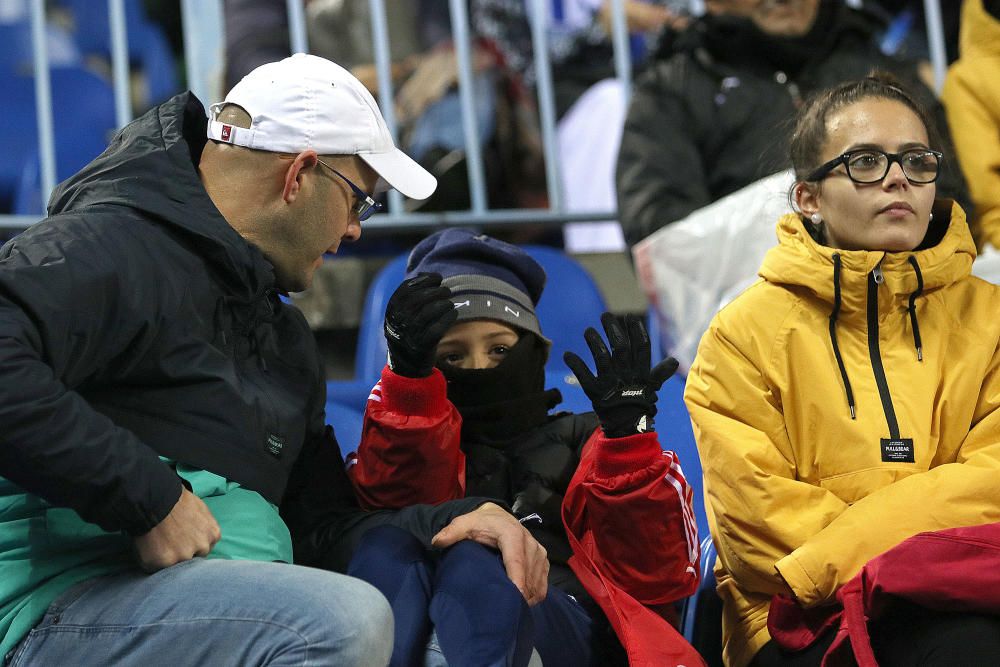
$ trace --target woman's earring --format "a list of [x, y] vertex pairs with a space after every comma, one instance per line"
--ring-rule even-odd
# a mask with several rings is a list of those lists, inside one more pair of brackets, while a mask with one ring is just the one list
[[822, 216], [817, 212], [810, 215], [810, 219], [812, 223], [816, 226], [821, 225], [823, 221]]
[[932, 212], [931, 214], [930, 212], [929, 218], [929, 222], [932, 222], [934, 217]]

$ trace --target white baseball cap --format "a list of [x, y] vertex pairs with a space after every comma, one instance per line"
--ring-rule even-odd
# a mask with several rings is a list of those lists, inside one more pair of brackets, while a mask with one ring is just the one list
[[[211, 105], [208, 132], [210, 139], [258, 150], [296, 154], [309, 148], [322, 155], [356, 155], [372, 167], [386, 185], [413, 199], [425, 199], [435, 191], [437, 182], [434, 176], [395, 146], [375, 100], [366, 88], [346, 69], [321, 57], [300, 53], [279, 61], [261, 65], [245, 76], [229, 93], [223, 102]], [[227, 103], [243, 107], [252, 119], [251, 128], [240, 128], [217, 120], [218, 113]]]

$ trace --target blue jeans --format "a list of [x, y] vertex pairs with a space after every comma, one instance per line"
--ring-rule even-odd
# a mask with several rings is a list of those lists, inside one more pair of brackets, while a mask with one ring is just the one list
[[388, 598], [396, 620], [393, 654], [390, 666], [442, 665], [441, 654], [448, 665], [461, 666], [467, 665], [507, 667], [527, 665], [534, 647], [545, 665], [571, 665], [584, 667], [595, 662], [591, 647], [595, 622], [574, 599], [551, 586], [544, 601], [529, 608], [522, 595], [509, 579], [497, 552], [470, 541], [461, 542], [439, 554], [428, 550], [410, 533], [394, 526], [381, 526], [366, 533], [352, 559], [347, 573], [371, 583]]
[[84, 581], [71, 588], [51, 604], [43, 620], [28, 634], [11, 655], [9, 667], [28, 665], [120, 666], [185, 665], [308, 665], [383, 666], [390, 657], [393, 618], [384, 597], [368, 584], [339, 574], [279, 563], [196, 559], [148, 575], [137, 571]]

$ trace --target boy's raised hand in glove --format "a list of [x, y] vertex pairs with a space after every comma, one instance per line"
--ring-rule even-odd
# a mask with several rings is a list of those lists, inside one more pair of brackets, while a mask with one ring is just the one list
[[384, 333], [387, 342], [390, 369], [398, 375], [414, 378], [429, 376], [433, 368], [437, 344], [457, 319], [450, 289], [442, 285], [442, 275], [435, 273], [423, 273], [401, 283], [388, 301], [384, 323]]
[[571, 352], [564, 353], [564, 361], [577, 377], [592, 404], [607, 438], [623, 437], [654, 430], [653, 419], [656, 413], [657, 392], [665, 381], [677, 370], [678, 362], [670, 356], [650, 370], [650, 343], [648, 333], [641, 319], [635, 316], [616, 317], [610, 313], [604, 313], [601, 318], [611, 351], [594, 328], [588, 327], [584, 335], [595, 361], [596, 377], [579, 356]]

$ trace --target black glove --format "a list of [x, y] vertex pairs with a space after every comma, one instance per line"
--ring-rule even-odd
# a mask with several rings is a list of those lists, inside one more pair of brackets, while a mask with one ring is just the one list
[[423, 273], [401, 283], [388, 301], [384, 323], [384, 329], [389, 355], [389, 366], [397, 374], [412, 378], [427, 377], [433, 369], [437, 344], [457, 319], [450, 289], [441, 285], [442, 275], [435, 273]]
[[618, 438], [654, 430], [653, 419], [656, 413], [657, 392], [665, 381], [677, 370], [678, 362], [670, 356], [650, 370], [650, 343], [647, 331], [641, 319], [635, 316], [616, 317], [609, 313], [604, 313], [601, 318], [611, 349], [611, 354], [596, 330], [589, 326], [584, 335], [595, 361], [597, 373], [596, 378], [581, 358], [572, 352], [564, 353], [564, 361], [577, 377], [587, 396], [591, 401], [607, 438]]

